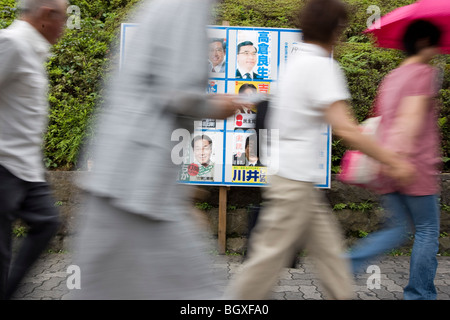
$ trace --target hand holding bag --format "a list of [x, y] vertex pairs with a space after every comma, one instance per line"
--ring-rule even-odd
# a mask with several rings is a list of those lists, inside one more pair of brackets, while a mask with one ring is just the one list
[[[347, 150], [344, 154], [341, 160], [341, 170], [338, 176], [338, 180], [348, 184], [364, 187], [369, 187], [377, 178], [381, 168], [381, 164], [376, 160], [357, 150]], [[381, 121], [381, 116], [377, 116], [366, 119], [360, 126], [362, 133], [376, 139]]]

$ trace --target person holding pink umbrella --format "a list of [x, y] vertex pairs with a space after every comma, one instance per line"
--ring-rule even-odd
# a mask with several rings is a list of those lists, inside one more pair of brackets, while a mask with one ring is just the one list
[[441, 33], [439, 46], [442, 53], [450, 54], [450, 1], [446, 0], [420, 0], [408, 5], [400, 7], [388, 13], [366, 30], [364, 32], [374, 35], [377, 45], [384, 48], [390, 48], [404, 50], [403, 36], [408, 26], [413, 22], [419, 20], [424, 20], [431, 23], [440, 29]]
[[381, 196], [381, 203], [389, 214], [389, 223], [383, 230], [370, 234], [349, 252], [354, 271], [358, 272], [370, 259], [391, 249], [399, 246], [407, 240], [410, 233], [414, 233], [414, 243], [411, 256], [409, 284], [404, 288], [404, 300], [433, 300], [437, 298], [434, 282], [438, 263], [436, 257], [439, 246], [440, 209], [438, 204], [439, 184], [438, 176], [441, 162], [440, 153], [440, 136], [437, 124], [438, 108], [435, 98], [439, 91], [438, 71], [429, 64], [432, 58], [441, 53], [441, 29], [431, 22], [423, 20], [416, 20], [409, 23], [402, 37], [402, 47], [406, 54], [404, 61], [383, 79], [376, 98], [375, 113], [382, 116], [380, 141], [382, 145], [400, 154], [416, 168], [416, 175], [414, 183], [401, 187], [388, 177], [381, 175], [377, 191]]

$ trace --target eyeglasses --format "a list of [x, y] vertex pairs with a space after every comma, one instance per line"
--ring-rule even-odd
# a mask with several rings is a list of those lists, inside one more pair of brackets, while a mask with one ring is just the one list
[[248, 56], [255, 56], [257, 55], [256, 51], [252, 52], [248, 51], [244, 51], [237, 54], [242, 54]]
[[215, 53], [216, 52], [221, 53], [225, 51], [221, 48], [217, 48], [215, 49], [210, 49], [209, 52], [211, 53]]

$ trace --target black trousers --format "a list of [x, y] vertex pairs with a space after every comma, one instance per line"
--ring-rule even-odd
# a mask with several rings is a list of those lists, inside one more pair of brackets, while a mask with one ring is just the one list
[[[10, 299], [20, 282], [56, 233], [60, 225], [59, 213], [55, 206], [51, 190], [46, 182], [29, 182], [19, 179], [2, 166], [0, 166], [0, 299]], [[27, 224], [28, 230], [19, 250], [15, 255], [14, 260], [12, 264], [12, 224], [16, 219], [20, 219]]]

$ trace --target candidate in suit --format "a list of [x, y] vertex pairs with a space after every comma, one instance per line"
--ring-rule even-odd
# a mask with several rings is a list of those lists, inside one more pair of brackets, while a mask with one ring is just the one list
[[233, 165], [236, 166], [262, 166], [262, 165], [259, 159], [257, 143], [258, 143], [256, 134], [252, 134], [246, 138], [245, 149], [245, 153], [238, 157], [236, 153], [233, 157]]
[[238, 44], [237, 49], [237, 63], [236, 78], [249, 79], [247, 80], [263, 79], [263, 77], [253, 71], [254, 67], [256, 66], [257, 60], [257, 49], [251, 41], [245, 41]]
[[[251, 83], [243, 83], [239, 89], [238, 94], [241, 95], [246, 96], [250, 96], [256, 94], [257, 94], [257, 89], [255, 85]], [[254, 114], [257, 112], [251, 108], [244, 107], [238, 112], [249, 114]]]
[[194, 163], [198, 166], [199, 170], [198, 174], [191, 177], [190, 181], [214, 181], [214, 163], [211, 158], [213, 152], [212, 145], [213, 144], [212, 140], [208, 135], [203, 134], [195, 137], [192, 142], [192, 147], [194, 154]]
[[226, 64], [225, 60], [226, 48], [226, 42], [222, 39], [218, 38], [210, 39], [208, 56], [209, 58], [208, 62], [209, 64], [209, 71], [212, 73], [225, 73]]

